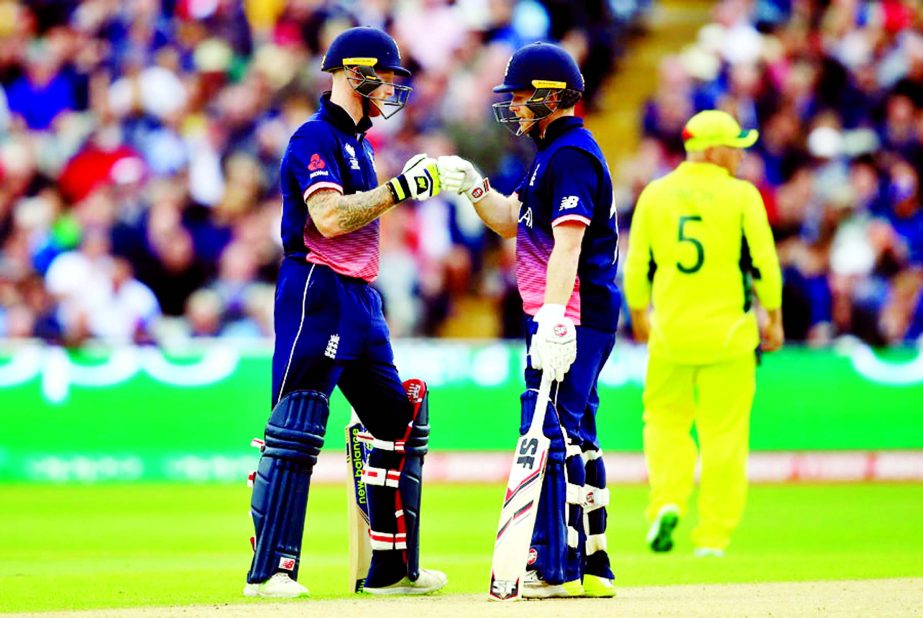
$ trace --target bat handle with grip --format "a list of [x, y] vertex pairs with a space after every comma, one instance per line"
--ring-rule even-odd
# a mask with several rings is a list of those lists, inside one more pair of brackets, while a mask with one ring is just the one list
[[547, 407], [550, 399], [550, 393], [552, 385], [554, 381], [553, 376], [553, 372], [549, 370], [543, 370], [537, 398], [532, 422], [532, 426], [542, 428], [544, 424], [544, 419], [547, 411]]

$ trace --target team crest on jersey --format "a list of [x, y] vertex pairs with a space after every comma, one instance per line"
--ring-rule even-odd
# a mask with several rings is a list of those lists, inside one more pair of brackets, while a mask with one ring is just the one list
[[349, 160], [350, 169], [356, 170], [360, 170], [360, 165], [356, 156], [355, 150], [352, 145], [348, 143], [344, 145], [344, 149], [348, 156]]
[[533, 224], [533, 216], [531, 207], [527, 207], [525, 212], [521, 214], [518, 221], [521, 223], [525, 223], [526, 226], [531, 229]]
[[328, 358], [335, 359], [337, 354], [340, 337], [338, 334], [333, 334], [330, 338], [327, 345], [324, 353]]

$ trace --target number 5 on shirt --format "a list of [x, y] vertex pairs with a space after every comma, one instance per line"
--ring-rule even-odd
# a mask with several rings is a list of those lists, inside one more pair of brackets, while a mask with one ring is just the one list
[[684, 215], [679, 217], [679, 222], [678, 241], [691, 243], [695, 250], [696, 254], [695, 262], [690, 266], [686, 266], [678, 261], [676, 265], [679, 271], [686, 274], [692, 274], [700, 270], [704, 262], [704, 248], [701, 242], [697, 239], [690, 235], [689, 230], [686, 230], [686, 225], [691, 222], [702, 222], [702, 217], [697, 215], [693, 216], [688, 215]]

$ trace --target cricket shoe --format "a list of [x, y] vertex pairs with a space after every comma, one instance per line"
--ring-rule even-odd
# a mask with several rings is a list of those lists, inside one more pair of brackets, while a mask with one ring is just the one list
[[543, 580], [537, 570], [527, 570], [524, 580], [522, 590], [522, 597], [529, 599], [562, 598], [580, 597], [585, 596], [584, 588], [579, 580], [575, 580], [556, 585], [550, 584]]
[[672, 535], [679, 522], [679, 510], [677, 505], [669, 504], [662, 507], [658, 513], [656, 518], [649, 529], [646, 539], [647, 543], [654, 552], [669, 552], [673, 547], [673, 542]]
[[720, 558], [724, 557], [725, 553], [723, 549], [708, 547], [699, 547], [694, 550], [694, 556], [701, 558], [709, 557]]
[[616, 590], [612, 579], [589, 574], [585, 574], [583, 580], [584, 596], [592, 598], [610, 598], [616, 596]]
[[277, 572], [266, 581], [259, 583], [247, 583], [243, 592], [244, 596], [249, 597], [278, 598], [294, 598], [302, 596], [308, 596], [309, 592], [307, 588], [291, 578], [287, 573]]
[[442, 571], [421, 568], [419, 576], [416, 581], [412, 581], [406, 576], [397, 582], [388, 586], [380, 587], [374, 587], [364, 586], [363, 591], [370, 594], [379, 595], [422, 595], [434, 592], [444, 587], [447, 583], [447, 576]]

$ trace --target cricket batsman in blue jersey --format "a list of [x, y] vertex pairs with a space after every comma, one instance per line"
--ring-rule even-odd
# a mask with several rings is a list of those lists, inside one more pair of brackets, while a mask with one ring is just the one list
[[456, 156], [439, 158], [438, 164], [443, 190], [466, 194], [485, 224], [505, 238], [516, 238], [516, 273], [528, 323], [527, 345], [529, 360], [525, 373], [526, 390], [521, 397], [521, 434], [527, 431], [534, 411], [542, 370], [552, 372], [556, 381], [543, 428], [552, 443], [523, 588], [524, 598], [589, 596], [610, 597], [615, 594], [606, 544], [606, 507], [609, 497], [596, 426], [598, 376], [614, 345], [621, 299], [616, 283], [618, 237], [610, 172], [599, 146], [573, 110], [584, 90], [584, 80], [572, 56], [554, 44], [536, 43], [517, 50], [507, 66], [504, 82], [493, 91], [512, 94], [511, 100], [493, 105], [496, 119], [518, 136], [530, 136], [539, 151], [518, 189], [510, 197], [493, 190], [469, 162]]
[[297, 579], [311, 474], [324, 440], [332, 390], [338, 386], [375, 440], [363, 475], [368, 491], [372, 559], [364, 590], [373, 594], [425, 594], [442, 588], [448, 580], [442, 572], [419, 568], [419, 514], [422, 463], [429, 432], [425, 383], [413, 379], [406, 391], [396, 369], [379, 293], [369, 285], [379, 273], [379, 217], [405, 199], [423, 200], [440, 193], [437, 162], [423, 154], [410, 158], [400, 175], [379, 186], [372, 147], [365, 138], [375, 116], [390, 117], [405, 105], [411, 88], [395, 83], [396, 76], [409, 77], [393, 38], [370, 26], [346, 30], [329, 45], [321, 70], [332, 73], [332, 90], [322, 97], [319, 110], [293, 133], [281, 163], [283, 261], [276, 290], [271, 412], [253, 488], [251, 512], [255, 526], [254, 554], [244, 591], [245, 596], [285, 598], [307, 595], [308, 591]]

